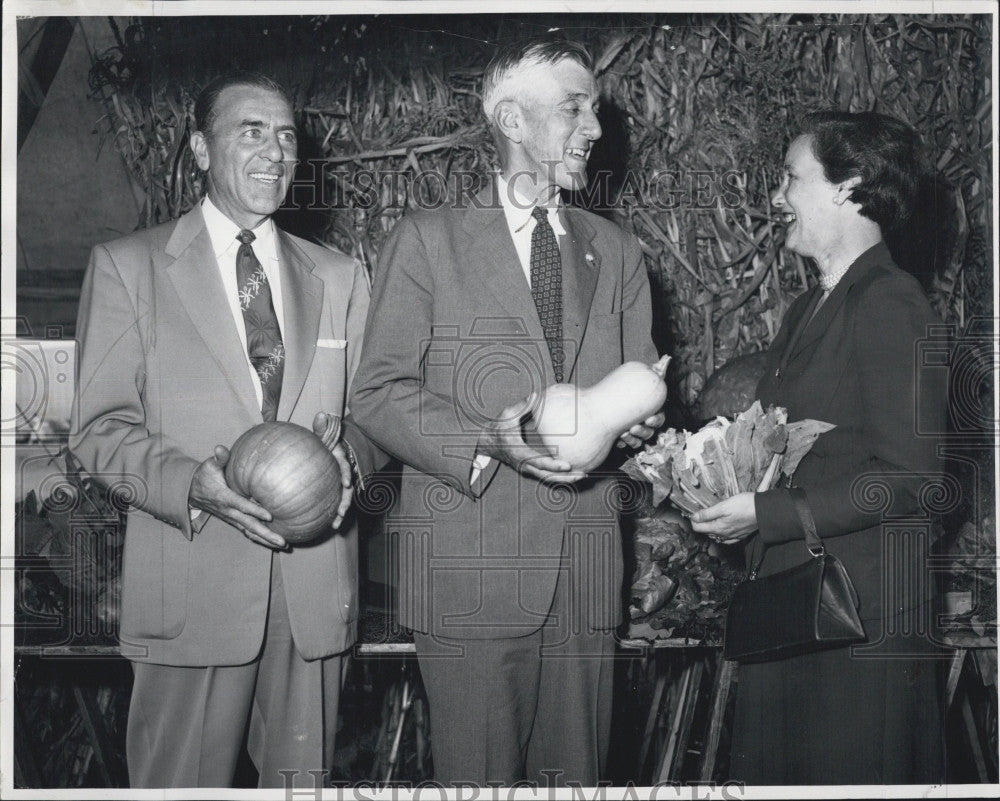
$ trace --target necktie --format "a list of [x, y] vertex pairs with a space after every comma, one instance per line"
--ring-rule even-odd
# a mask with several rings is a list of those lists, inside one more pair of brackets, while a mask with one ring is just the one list
[[563, 381], [564, 353], [562, 331], [562, 284], [560, 251], [545, 208], [536, 206], [532, 211], [536, 224], [531, 236], [530, 266], [532, 294], [551, 358], [557, 383]]
[[245, 324], [248, 356], [260, 379], [263, 395], [261, 414], [265, 422], [275, 422], [283, 375], [284, 349], [267, 277], [252, 247], [255, 236], [250, 230], [241, 230], [236, 238], [241, 242], [236, 259], [237, 282], [239, 287], [239, 299]]

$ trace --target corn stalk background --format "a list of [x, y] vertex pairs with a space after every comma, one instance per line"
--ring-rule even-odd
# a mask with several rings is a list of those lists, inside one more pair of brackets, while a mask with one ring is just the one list
[[594, 206], [640, 236], [653, 286], [659, 349], [673, 353], [672, 379], [684, 404], [693, 404], [709, 375], [734, 356], [767, 348], [791, 300], [814, 280], [808, 263], [782, 249], [783, 235], [769, 208], [784, 153], [802, 113], [819, 107], [882, 111], [901, 117], [920, 130], [928, 150], [927, 181], [918, 217], [889, 243], [899, 262], [921, 278], [942, 318], [962, 326], [968, 317], [992, 315], [991, 60], [988, 16], [687, 14], [683, 15], [498, 15], [377, 17], [147, 18], [115, 23], [120, 46], [95, 57], [91, 86], [104, 98], [115, 143], [148, 200], [140, 226], [173, 219], [196, 202], [201, 182], [187, 145], [194, 94], [215, 73], [238, 65], [271, 73], [291, 90], [304, 137], [300, 157], [311, 162], [297, 176], [285, 225], [350, 252], [375, 272], [381, 243], [407, 205], [443, 202], [459, 183], [415, 179], [419, 174], [488, 176], [494, 155], [479, 108], [480, 75], [495, 43], [556, 28], [590, 46], [601, 85], [603, 137], [591, 161], [591, 172], [604, 177], [571, 201]]

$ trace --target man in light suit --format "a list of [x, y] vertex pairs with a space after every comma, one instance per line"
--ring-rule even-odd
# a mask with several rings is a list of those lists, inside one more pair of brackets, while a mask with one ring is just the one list
[[352, 524], [308, 546], [290, 548], [268, 525], [270, 513], [225, 485], [226, 446], [262, 420], [290, 421], [315, 430], [341, 462], [345, 479], [341, 519], [353, 495], [348, 451], [364, 472], [376, 463], [379, 454], [348, 422], [338, 443], [347, 390], [358, 359], [369, 299], [366, 274], [353, 259], [279, 231], [270, 218], [284, 199], [298, 154], [291, 104], [276, 83], [256, 73], [236, 73], [212, 81], [197, 99], [191, 144], [198, 166], [207, 172], [207, 198], [180, 219], [94, 248], [84, 284], [78, 325], [81, 347], [76, 425], [70, 446], [91, 473], [132, 483], [123, 566], [121, 644], [135, 671], [127, 734], [127, 759], [133, 787], [230, 786], [244, 736], [264, 787], [313, 786], [315, 778], [304, 771], [330, 768], [344, 653], [356, 634], [356, 530]]
[[[570, 42], [534, 42], [499, 53], [485, 73], [482, 102], [500, 154], [500, 173], [483, 193], [438, 210], [409, 212], [395, 227], [379, 258], [367, 335], [350, 403], [357, 425], [404, 465], [398, 499], [387, 526], [398, 542], [401, 622], [414, 630], [420, 668], [429, 701], [435, 779], [445, 783], [598, 782], [608, 747], [614, 627], [620, 622], [623, 567], [612, 466], [586, 477], [526, 438], [521, 423], [536, 409], [540, 391], [559, 380], [590, 387], [626, 360], [655, 361], [649, 285], [637, 239], [593, 214], [560, 205], [559, 190], [583, 188], [590, 149], [602, 132], [596, 116], [598, 93], [588, 53]], [[622, 435], [622, 444], [636, 446], [664, 421], [660, 413]]]

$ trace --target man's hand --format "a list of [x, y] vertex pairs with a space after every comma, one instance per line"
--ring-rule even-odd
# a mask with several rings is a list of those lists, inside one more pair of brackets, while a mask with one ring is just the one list
[[[665, 414], [661, 412], [648, 418], [641, 423], [633, 426], [627, 431], [621, 434], [616, 444], [620, 448], [629, 447], [636, 449], [640, 447], [644, 441], [649, 439], [658, 428], [662, 426], [665, 421]], [[671, 360], [670, 356], [666, 355], [650, 367], [664, 382], [668, 365]]]
[[332, 524], [333, 529], [338, 529], [351, 505], [353, 498], [353, 473], [343, 445], [339, 442], [341, 430], [341, 417], [323, 412], [318, 412], [315, 417], [312, 426], [313, 431], [331, 451], [337, 461], [340, 468], [342, 488], [342, 496], [336, 518]]
[[264, 524], [272, 520], [272, 515], [256, 502], [232, 490], [225, 481], [224, 469], [230, 457], [229, 449], [219, 444], [215, 449], [214, 455], [200, 464], [194, 474], [189, 491], [188, 504], [193, 508], [205, 511], [224, 520], [238, 529], [251, 541], [272, 549], [284, 549], [287, 541]]
[[758, 526], [755, 509], [754, 492], [743, 492], [724, 500], [713, 506], [694, 513], [690, 518], [693, 530], [705, 534], [721, 544], [735, 544], [756, 531]]
[[585, 477], [585, 473], [572, 470], [571, 465], [531, 446], [524, 440], [522, 425], [525, 418], [537, 411], [540, 395], [534, 391], [525, 401], [506, 408], [498, 419], [487, 424], [480, 435], [477, 452], [502, 461], [525, 475], [550, 483], [573, 483]]
[[618, 448], [630, 447], [634, 449], [639, 447], [655, 433], [655, 430], [662, 426], [665, 420], [665, 414], [661, 412], [654, 415], [648, 418], [641, 423], [633, 426], [627, 431], [621, 434], [616, 444]]

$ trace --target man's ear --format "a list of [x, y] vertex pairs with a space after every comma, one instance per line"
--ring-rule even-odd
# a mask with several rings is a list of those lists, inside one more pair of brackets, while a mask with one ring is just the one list
[[836, 193], [834, 197], [834, 203], [837, 205], [842, 205], [846, 202], [851, 201], [851, 195], [854, 188], [863, 181], [861, 176], [853, 176], [841, 182], [837, 186]]
[[199, 168], [204, 171], [208, 171], [210, 162], [206, 135], [200, 131], [196, 131], [191, 134], [189, 142]]
[[496, 105], [493, 115], [493, 120], [496, 127], [504, 137], [514, 143], [521, 143], [524, 134], [521, 109], [516, 102], [509, 100], [503, 100]]

